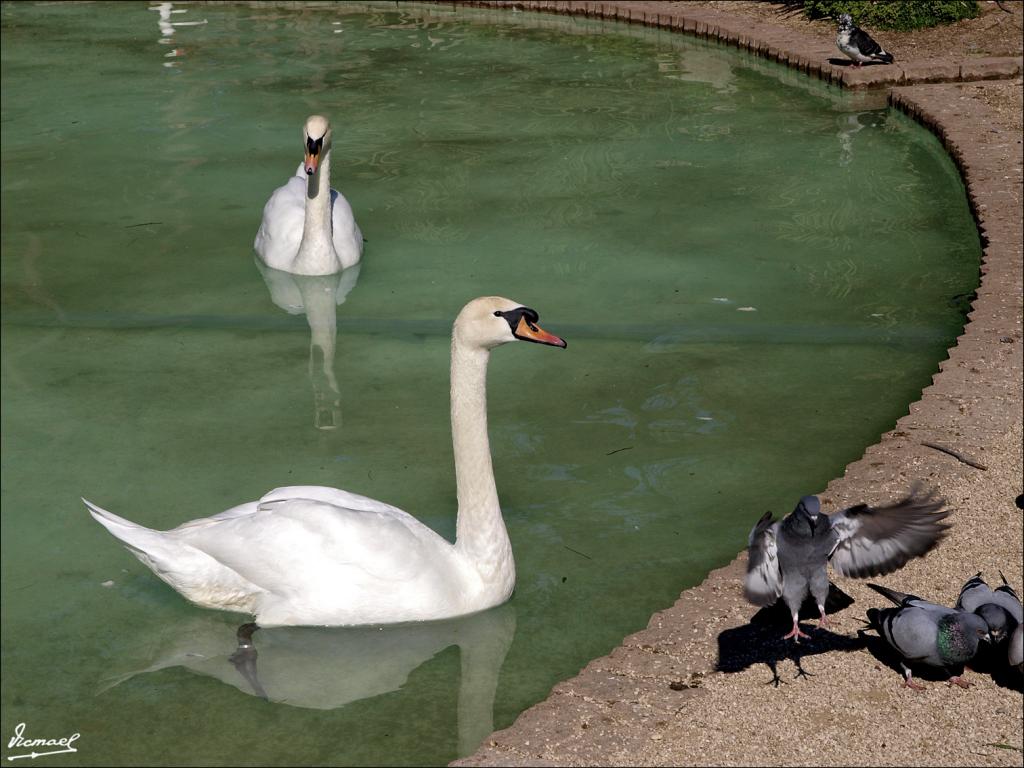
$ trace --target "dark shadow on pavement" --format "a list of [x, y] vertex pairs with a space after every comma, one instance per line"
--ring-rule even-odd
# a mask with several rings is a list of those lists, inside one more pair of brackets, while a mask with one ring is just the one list
[[996, 645], [982, 643], [976, 656], [968, 663], [968, 668], [981, 675], [990, 675], [995, 683], [1001, 687], [1010, 689], [1019, 692], [1024, 692], [1024, 675], [1020, 670], [1010, 667], [1007, 658], [1007, 641]]
[[[854, 62], [851, 59], [845, 58], [832, 57], [828, 59], [828, 63], [829, 63], [835, 66], [846, 67], [850, 67], [854, 66]], [[876, 66], [889, 66], [886, 62], [876, 61], [870, 61], [868, 62], [864, 62], [861, 66], [863, 67]]]
[[[804, 625], [800, 627], [812, 637], [801, 640], [799, 644], [782, 638], [792, 627], [792, 619], [784, 603], [780, 600], [776, 604], [760, 609], [747, 625], [726, 630], [719, 634], [717, 671], [729, 673], [739, 672], [755, 664], [766, 664], [772, 672], [772, 678], [766, 682], [777, 686], [783, 681], [777, 673], [778, 661], [790, 659], [797, 667], [797, 677], [813, 675], [802, 667], [802, 658], [835, 651], [848, 652], [864, 648], [864, 638], [836, 634], [828, 630]], [[826, 602], [826, 614], [834, 613], [849, 606], [854, 600], [831, 584], [829, 596]], [[809, 597], [800, 608], [799, 620], [818, 619], [818, 610]]]

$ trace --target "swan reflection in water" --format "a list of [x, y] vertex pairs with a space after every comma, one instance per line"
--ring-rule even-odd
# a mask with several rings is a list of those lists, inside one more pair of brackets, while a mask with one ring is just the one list
[[314, 425], [320, 430], [332, 430], [341, 425], [341, 396], [334, 370], [334, 365], [337, 319], [336, 307], [344, 302], [359, 278], [360, 263], [331, 275], [306, 276], [293, 274], [268, 267], [258, 258], [253, 259], [262, 275], [275, 305], [292, 315], [305, 314], [311, 331], [309, 369], [314, 401]]
[[[188, 13], [188, 9], [174, 9], [174, 2], [162, 2], [147, 8], [151, 11], [155, 11], [159, 13], [158, 26], [162, 37], [157, 40], [160, 45], [173, 45], [173, 37], [175, 33], [175, 27], [194, 26], [204, 25], [208, 23], [207, 18], [200, 21], [172, 21], [172, 15]], [[184, 56], [185, 52], [183, 48], [175, 47], [163, 56], [172, 59]], [[177, 66], [176, 61], [164, 62], [164, 66], [169, 68]]]
[[234, 633], [221, 616], [201, 615], [172, 627], [157, 625], [158, 636], [147, 640], [158, 648], [150, 665], [109, 678], [100, 694], [139, 675], [182, 666], [197, 674], [220, 680], [245, 694], [256, 696], [271, 702], [309, 709], [335, 710], [353, 702], [401, 689], [415, 669], [454, 644], [460, 648], [460, 673], [458, 699], [458, 746], [460, 756], [470, 754], [493, 730], [493, 705], [500, 670], [515, 634], [516, 618], [514, 606], [506, 604], [483, 612], [451, 620], [379, 626], [345, 627], [292, 627], [258, 628], [255, 624], [244, 624]]

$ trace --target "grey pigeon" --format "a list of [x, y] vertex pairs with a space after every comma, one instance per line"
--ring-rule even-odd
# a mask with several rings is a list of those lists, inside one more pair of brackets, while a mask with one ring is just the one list
[[1024, 624], [1018, 624], [1011, 636], [1008, 645], [1008, 649], [1007, 656], [1009, 665], [1024, 673]]
[[989, 629], [994, 644], [1001, 644], [1007, 640], [1007, 656], [1010, 666], [1019, 666], [1022, 661], [1022, 634], [1018, 631], [1024, 620], [1024, 610], [1020, 599], [1001, 573], [1003, 585], [994, 590], [983, 580], [980, 572], [965, 583], [960, 593], [956, 608], [976, 614], [984, 619]]
[[970, 684], [961, 677], [963, 665], [974, 657], [982, 640], [990, 641], [988, 626], [982, 618], [976, 614], [935, 604], [915, 596], [895, 591], [872, 583], [866, 584], [896, 604], [896, 608], [870, 609], [866, 612], [869, 624], [901, 657], [900, 665], [903, 671], [906, 686], [921, 691], [925, 687], [912, 682], [912, 673], [908, 663], [925, 665], [942, 669], [951, 675], [948, 682], [966, 688]]
[[845, 13], [840, 16], [839, 25], [836, 41], [837, 47], [859, 67], [864, 63], [870, 62], [890, 64], [894, 61], [893, 55], [887, 52], [865, 32], [853, 24], [851, 14]]
[[805, 495], [790, 514], [776, 522], [769, 511], [756, 524], [749, 537], [745, 596], [754, 605], [770, 605], [782, 596], [793, 618], [793, 629], [782, 639], [809, 637], [798, 628], [798, 615], [801, 604], [809, 592], [814, 597], [821, 617], [820, 626], [828, 627], [825, 605], [829, 584], [826, 568], [828, 561], [841, 575], [858, 578], [887, 574], [901, 567], [913, 557], [922, 556], [937, 544], [949, 526], [941, 523], [950, 510], [943, 510], [944, 501], [929, 494], [920, 496], [915, 488], [904, 498], [890, 505], [874, 507], [860, 504], [830, 515], [821, 514], [819, 498]]

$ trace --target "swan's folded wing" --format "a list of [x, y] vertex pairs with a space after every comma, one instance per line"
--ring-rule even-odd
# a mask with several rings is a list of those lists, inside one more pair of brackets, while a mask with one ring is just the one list
[[266, 264], [276, 269], [287, 269], [298, 252], [304, 226], [305, 206], [305, 180], [294, 176], [274, 191], [264, 207], [262, 221], [254, 242], [254, 248]]
[[907, 497], [890, 505], [874, 507], [860, 504], [829, 516], [830, 523], [836, 534], [836, 543], [830, 555], [832, 566], [842, 575], [857, 578], [887, 574], [897, 569], [914, 557], [924, 555], [941, 540], [949, 526], [940, 522], [950, 514], [950, 510], [944, 508], [944, 501], [930, 494], [920, 495], [915, 488]]
[[355, 220], [351, 205], [344, 196], [338, 190], [331, 188], [332, 237], [336, 250], [340, 251], [349, 248], [356, 249], [361, 255], [363, 246], [362, 234]]
[[397, 515], [415, 520], [411, 515], [396, 507], [372, 498], [335, 488], [320, 486], [287, 486], [274, 489], [260, 498], [258, 504], [261, 509], [268, 509], [277, 504], [295, 499], [305, 499], [321, 502], [344, 509]]
[[258, 511], [257, 502], [248, 502], [228, 509], [224, 511], [205, 518], [194, 519], [181, 524], [167, 533], [174, 534], [210, 527], [224, 521], [250, 517]]
[[778, 561], [777, 540], [778, 523], [774, 521], [771, 512], [766, 512], [751, 531], [748, 543], [748, 562], [744, 593], [748, 601], [759, 606], [772, 604], [782, 594], [782, 583]]
[[260, 504], [252, 515], [213, 521], [182, 532], [183, 540], [260, 588], [280, 596], [306, 597], [323, 592], [358, 594], [363, 591], [378, 593], [383, 583], [415, 583], [417, 579], [426, 578], [444, 560], [451, 545], [437, 534], [401, 510], [376, 502], [377, 508], [341, 507], [335, 503], [301, 498], [287, 498]]

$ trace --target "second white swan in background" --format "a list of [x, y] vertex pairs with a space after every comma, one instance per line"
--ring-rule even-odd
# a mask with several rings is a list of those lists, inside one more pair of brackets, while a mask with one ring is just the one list
[[363, 238], [348, 201], [330, 186], [331, 129], [327, 118], [314, 114], [307, 119], [303, 129], [304, 161], [291, 179], [274, 191], [264, 208], [262, 221], [254, 242], [254, 248], [264, 263], [275, 269], [302, 275], [322, 275], [336, 273], [359, 262], [362, 254]]
[[539, 328], [537, 312], [507, 299], [483, 296], [465, 305], [453, 325], [451, 348], [451, 420], [458, 506], [454, 545], [409, 514], [390, 505], [336, 488], [308, 486], [278, 488], [259, 499], [163, 532], [142, 527], [85, 501], [94, 518], [125, 544], [153, 572], [189, 600], [203, 607], [254, 614], [259, 625], [362, 625], [438, 619], [465, 615], [501, 604], [511, 596], [516, 578], [511, 545], [499, 505], [489, 446], [486, 410], [486, 378], [490, 349], [518, 339], [565, 348], [565, 341]]

